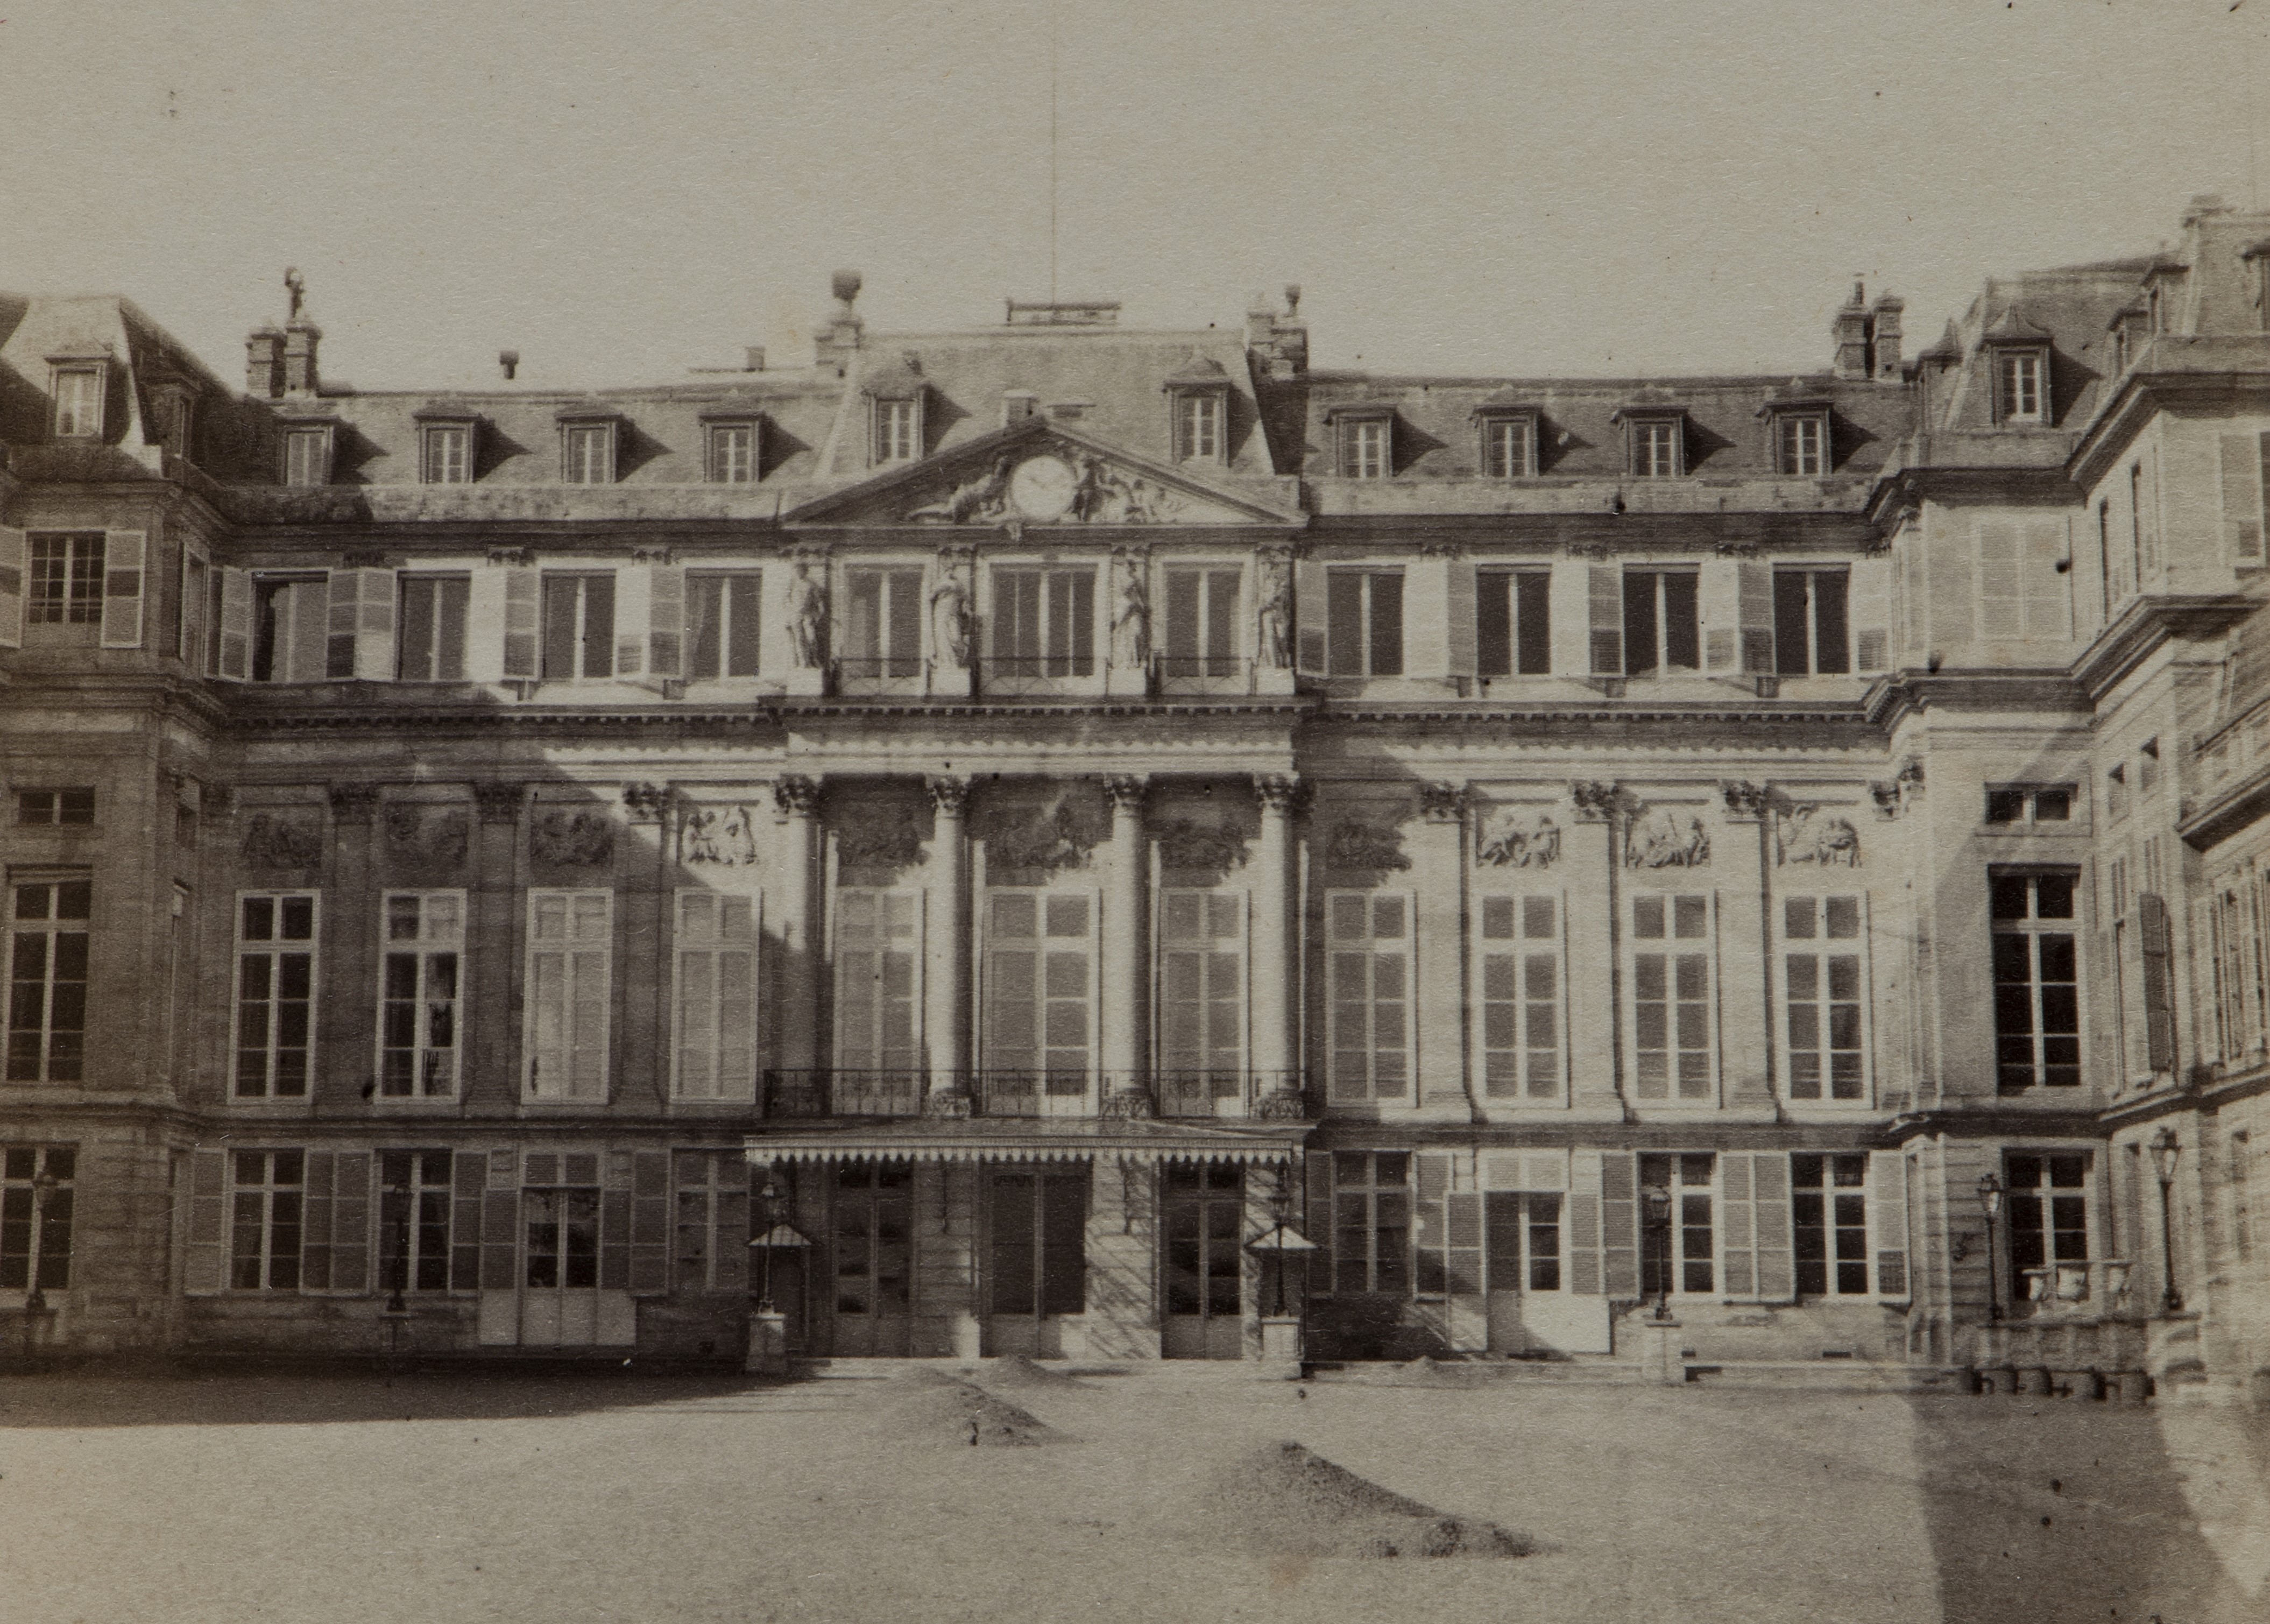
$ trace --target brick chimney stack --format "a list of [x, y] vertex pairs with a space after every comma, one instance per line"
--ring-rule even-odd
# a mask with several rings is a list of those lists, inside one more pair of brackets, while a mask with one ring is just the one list
[[248, 335], [246, 389], [252, 397], [262, 399], [280, 398], [284, 392], [283, 347], [286, 335], [271, 323], [264, 323]]
[[1869, 335], [1873, 377], [1881, 381], [1897, 382], [1902, 376], [1902, 319], [1905, 302], [1891, 294], [1880, 295], [1871, 309]]
[[1833, 373], [1838, 379], [1866, 380], [1871, 375], [1868, 355], [1868, 317], [1863, 284], [1857, 279], [1851, 300], [1836, 312], [1832, 323], [1832, 340], [1834, 347]]
[[1308, 360], [1308, 329], [1297, 315], [1302, 290], [1296, 283], [1285, 286], [1286, 311], [1281, 316], [1265, 295], [1257, 293], [1250, 301], [1246, 319], [1246, 337], [1249, 349], [1268, 375], [1280, 379], [1305, 375]]
[[288, 322], [283, 334], [284, 393], [290, 397], [312, 397], [319, 393], [317, 347], [323, 333], [314, 323], [300, 315]]

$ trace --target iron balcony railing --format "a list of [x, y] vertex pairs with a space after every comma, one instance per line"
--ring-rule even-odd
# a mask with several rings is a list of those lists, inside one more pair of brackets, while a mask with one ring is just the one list
[[[1158, 1116], [1170, 1118], [1237, 1118], [1302, 1114], [1302, 1075], [1298, 1071], [1261, 1072], [1235, 1069], [1162, 1069], [1141, 1073], [1071, 1069], [984, 1069], [965, 1075], [968, 1111], [990, 1117], [1082, 1116], [1126, 1114], [1128, 1100], [1142, 1100]], [[944, 1091], [922, 1072], [775, 1068], [765, 1073], [764, 1113], [767, 1117], [913, 1116], [924, 1114], [926, 1095]]]

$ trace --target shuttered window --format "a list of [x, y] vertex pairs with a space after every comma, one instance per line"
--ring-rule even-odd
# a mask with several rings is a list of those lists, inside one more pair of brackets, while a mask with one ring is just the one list
[[991, 663], [1003, 675], [1062, 679], [1091, 675], [1094, 670], [1094, 571], [1091, 568], [1049, 569], [1004, 568], [994, 571]]
[[847, 677], [909, 678], [919, 674], [922, 661], [923, 578], [920, 569], [854, 568], [845, 571], [844, 635], [839, 664]]
[[836, 1007], [835, 1109], [841, 1115], [866, 1110], [910, 1113], [916, 1107], [924, 1059], [920, 1019], [923, 992], [923, 894], [917, 891], [845, 887], [836, 896], [835, 975]]
[[1477, 674], [1486, 678], [1516, 675], [1543, 675], [1551, 673], [1549, 572], [1542, 569], [1485, 569], [1475, 572], [1475, 649]]
[[525, 1092], [534, 1101], [600, 1101], [606, 1095], [611, 1015], [612, 893], [605, 890], [532, 890], [529, 894], [529, 927]]
[[1791, 895], [1782, 899], [1782, 960], [1788, 1094], [1792, 1101], [1864, 1101], [1867, 1094], [1865, 1036], [1866, 959], [1864, 899], [1856, 895]]
[[1713, 962], [1715, 954], [1711, 896], [1706, 894], [1639, 894], [1630, 900], [1630, 973], [1635, 1094], [1639, 1101], [1708, 1102], [1715, 1097]]
[[1342, 891], [1327, 894], [1329, 981], [1330, 1096], [1334, 1101], [1407, 1100], [1413, 1072], [1411, 1004], [1413, 978], [1412, 899], [1406, 894]]
[[2050, 520], [2018, 523], [1981, 522], [1977, 533], [1977, 570], [1976, 591], [1978, 636], [1984, 641], [2064, 641], [2071, 635], [2071, 592], [2064, 521]]
[[1451, 1190], [1451, 1153], [1422, 1152], [1413, 1154], [1413, 1221], [1415, 1295], [1421, 1297], [1478, 1296], [1484, 1291], [1482, 1205], [1480, 1192]]
[[2033, 1086], [2073, 1086], [2081, 1083], [2076, 899], [2077, 874], [2071, 871], [1996, 871], [1990, 874], [1998, 1091], [2015, 1094]]
[[1158, 1037], [1161, 1109], [1176, 1116], [1235, 1113], [1243, 1091], [1245, 1059], [1245, 895], [1240, 892], [1176, 888], [1161, 893], [1158, 913]]
[[1346, 1294], [1378, 1293], [1402, 1295], [1411, 1291], [1411, 1156], [1406, 1153], [1337, 1152], [1330, 1156], [1332, 1190], [1332, 1291]]
[[1234, 567], [1170, 568], [1165, 572], [1166, 610], [1162, 676], [1168, 678], [1224, 678], [1236, 675], [1239, 649], [1238, 623], [1241, 590], [1241, 573]]
[[25, 879], [13, 885], [10, 908], [6, 1079], [11, 1082], [73, 1082], [84, 1080], [92, 883], [87, 878]]
[[1486, 1096], [1493, 1100], [1547, 1101], [1560, 1099], [1565, 1075], [1561, 898], [1555, 894], [1478, 898], [1479, 944], [1476, 957], [1480, 983], [1481, 1070]]
[[1084, 1095], [1093, 1065], [1094, 981], [1094, 899], [1087, 895], [1004, 890], [990, 896], [987, 920], [985, 1066], [989, 1070], [1039, 1077], [1044, 1094], [1054, 1096]]
[[1333, 569], [1327, 571], [1328, 673], [1338, 677], [1381, 677], [1402, 675], [1404, 669], [1404, 581], [1401, 570]]
[[756, 571], [693, 572], [686, 577], [686, 678], [696, 679], [753, 677], [759, 673], [759, 631], [760, 614], [760, 573]]
[[313, 1034], [313, 997], [316, 949], [317, 896], [310, 892], [242, 894], [238, 903], [235, 975], [236, 980], [234, 1094], [239, 1099], [296, 1098], [308, 1094]]
[[404, 681], [463, 681], [466, 676], [466, 634], [471, 579], [463, 575], [406, 575], [399, 582], [399, 655], [397, 676]]
[[465, 900], [463, 891], [390, 892], [384, 896], [382, 923], [378, 1066], [380, 1097], [390, 1099], [446, 1099], [456, 1095], [460, 1069]]
[[378, 1216], [379, 1288], [384, 1291], [437, 1292], [450, 1289], [455, 1191], [454, 1157], [449, 1149], [397, 1149], [377, 1153], [379, 1202]]
[[229, 1283], [230, 1289], [295, 1291], [300, 1287], [305, 1191], [306, 1153], [297, 1149], [236, 1150], [231, 1153]]
[[604, 679], [614, 674], [615, 580], [612, 572], [584, 574], [546, 574], [542, 580], [542, 677], [548, 681]]
[[1790, 1159], [1783, 1153], [1725, 1153], [1717, 1158], [1723, 1288], [1728, 1297], [1740, 1301], [1789, 1301], [1797, 1289], [1793, 1272], [1791, 1216]]
[[[738, 1151], [679, 1150], [671, 1157], [673, 1287], [678, 1293], [738, 1293], [746, 1289], [750, 1214], [746, 1157]], [[635, 1259], [634, 1289], [642, 1288]], [[641, 1239], [634, 1233], [634, 1251]]]

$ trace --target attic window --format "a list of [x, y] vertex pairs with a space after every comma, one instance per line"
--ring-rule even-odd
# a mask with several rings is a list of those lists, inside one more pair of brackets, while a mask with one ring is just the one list
[[471, 407], [456, 401], [440, 401], [419, 411], [415, 415], [419, 426], [419, 477], [421, 484], [450, 485], [472, 482], [475, 472], [478, 419]]
[[903, 398], [878, 398], [873, 401], [873, 462], [878, 465], [912, 462], [917, 456], [920, 437], [920, 402], [918, 397]]
[[1639, 478], [1669, 478], [1684, 474], [1684, 413], [1675, 409], [1650, 411], [1627, 409], [1616, 414], [1625, 428], [1627, 468], [1630, 476]]
[[1517, 479], [1535, 473], [1537, 417], [1533, 412], [1500, 408], [1480, 411], [1475, 415], [1479, 434], [1478, 464], [1484, 478]]
[[753, 420], [737, 421], [714, 421], [705, 425], [706, 472], [709, 483], [753, 483], [756, 478], [758, 425]]
[[57, 438], [100, 438], [103, 433], [104, 365], [99, 361], [55, 365], [51, 374], [54, 404], [54, 433]]
[[1819, 477], [1830, 471], [1830, 412], [1825, 404], [1769, 403], [1764, 412], [1770, 420], [1772, 464], [1776, 474], [1784, 477]]
[[1393, 473], [1393, 410], [1391, 405], [1368, 404], [1336, 408], [1329, 414], [1334, 428], [1336, 471], [1340, 477], [1355, 479], [1382, 479]]
[[295, 425], [286, 429], [283, 437], [283, 482], [288, 486], [321, 486], [330, 484], [334, 441], [334, 426], [329, 423]]
[[1221, 391], [1190, 389], [1178, 392], [1174, 398], [1175, 457], [1178, 461], [1220, 462], [1223, 437], [1223, 399]]
[[1995, 414], [1998, 424], [2037, 425], [2046, 422], [2048, 354], [2045, 350], [2034, 348], [1999, 348], [1995, 356]]
[[561, 457], [561, 482], [569, 485], [607, 485], [614, 482], [619, 419], [612, 408], [593, 398], [562, 410], [557, 415], [560, 429]]

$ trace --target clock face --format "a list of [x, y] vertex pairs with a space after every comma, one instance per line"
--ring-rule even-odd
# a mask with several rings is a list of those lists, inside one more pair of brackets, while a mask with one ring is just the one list
[[1017, 466], [1010, 477], [1009, 494], [1012, 504], [1025, 518], [1043, 523], [1062, 516], [1072, 506], [1076, 486], [1075, 471], [1064, 460], [1052, 455], [1032, 456]]

